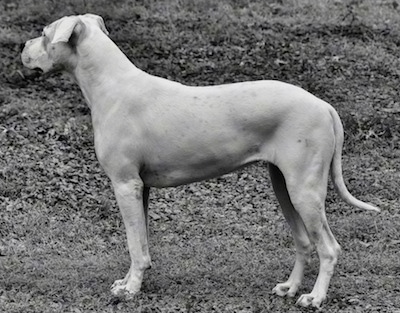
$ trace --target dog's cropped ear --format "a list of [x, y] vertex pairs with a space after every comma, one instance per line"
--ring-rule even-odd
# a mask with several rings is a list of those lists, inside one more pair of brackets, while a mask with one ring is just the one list
[[65, 42], [69, 42], [73, 36], [73, 35], [77, 37], [82, 33], [85, 26], [84, 24], [79, 17], [75, 16], [69, 16], [71, 17], [66, 17], [62, 19], [56, 24], [55, 25], [54, 35], [52, 40], [51, 43]]
[[106, 28], [104, 21], [102, 17], [98, 15], [88, 13], [83, 16], [88, 17], [95, 20], [98, 24], [101, 30], [108, 36], [109, 34], [108, 30]]

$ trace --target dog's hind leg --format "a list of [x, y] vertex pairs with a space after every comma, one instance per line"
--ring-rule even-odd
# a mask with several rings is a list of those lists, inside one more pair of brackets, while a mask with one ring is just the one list
[[305, 265], [309, 262], [312, 246], [303, 222], [301, 218], [294, 208], [289, 196], [286, 186], [285, 178], [279, 168], [270, 163], [269, 166], [269, 170], [274, 191], [287, 221], [291, 228], [296, 249], [296, 259], [294, 267], [287, 281], [286, 282], [277, 284], [273, 290], [274, 293], [280, 296], [285, 296], [294, 297], [301, 283], [303, 278]]
[[329, 285], [340, 251], [340, 247], [333, 235], [328, 225], [325, 213], [325, 202], [330, 162], [330, 157], [321, 157], [325, 153], [321, 151], [314, 154], [306, 152], [297, 156], [297, 162], [290, 162], [291, 165], [283, 171], [286, 179], [287, 189], [293, 206], [303, 222], [311, 243], [315, 245], [320, 262], [320, 267], [318, 276], [312, 292], [301, 296], [297, 302], [300, 305], [305, 307], [312, 306], [318, 308], [325, 299]]

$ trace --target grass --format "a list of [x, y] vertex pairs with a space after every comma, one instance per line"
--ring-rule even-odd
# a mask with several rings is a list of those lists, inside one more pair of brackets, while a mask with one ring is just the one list
[[[344, 123], [346, 139], [343, 159], [344, 175], [351, 192], [358, 197], [381, 207], [383, 213], [377, 214], [357, 211], [343, 204], [330, 186], [327, 202], [328, 220], [343, 250], [323, 312], [400, 312], [398, 276], [400, 235], [399, 193], [400, 169], [399, 133], [400, 108], [398, 99], [400, 27], [399, 8], [396, 1], [357, 0], [349, 2], [329, 0], [252, 1], [208, 0], [136, 1], [122, 0], [111, 3], [105, 0], [57, 1], [1, 1], [0, 8], [0, 143], [0, 312], [301, 312], [292, 299], [282, 299], [270, 294], [277, 281], [286, 280], [294, 261], [293, 240], [273, 195], [266, 169], [260, 164], [220, 178], [177, 188], [152, 190], [150, 219], [153, 268], [146, 273], [142, 292], [131, 301], [113, 297], [108, 290], [114, 280], [123, 276], [129, 267], [124, 228], [109, 182], [95, 159], [90, 113], [78, 88], [69, 80], [59, 75], [46, 78], [36, 76], [22, 67], [20, 60], [20, 43], [38, 35], [43, 27], [61, 16], [89, 12], [102, 15], [113, 39], [136, 65], [147, 72], [193, 85], [215, 84], [258, 79], [278, 79], [299, 85], [331, 103], [339, 112]], [[300, 293], [310, 292], [317, 274], [317, 261], [315, 255]]]

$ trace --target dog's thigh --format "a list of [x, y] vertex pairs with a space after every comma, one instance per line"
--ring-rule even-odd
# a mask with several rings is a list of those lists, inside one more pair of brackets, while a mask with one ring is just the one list
[[299, 243], [299, 247], [302, 250], [309, 250], [310, 242], [303, 222], [299, 214], [295, 209], [290, 198], [286, 185], [285, 179], [282, 173], [278, 167], [272, 164], [269, 164], [269, 170], [274, 191], [283, 213], [287, 221], [290, 226], [294, 236], [295, 242]]

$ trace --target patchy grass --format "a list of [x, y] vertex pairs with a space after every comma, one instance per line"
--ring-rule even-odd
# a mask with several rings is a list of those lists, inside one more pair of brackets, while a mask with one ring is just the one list
[[[150, 73], [194, 85], [215, 84], [258, 79], [278, 79], [299, 85], [331, 103], [339, 112], [345, 125], [346, 139], [343, 161], [345, 179], [353, 195], [382, 207], [381, 215], [357, 211], [342, 203], [330, 187], [327, 204], [329, 222], [343, 249], [323, 312], [396, 312], [400, 310], [398, 275], [399, 271], [400, 216], [398, 203], [400, 174], [399, 130], [400, 108], [398, 97], [400, 28], [399, 8], [396, 1], [315, 1], [307, 0], [271, 1], [252, 0], [144, 1], [67, 0], [63, 2], [27, 0], [0, 2], [0, 143], [0, 312], [299, 312], [292, 299], [282, 299], [269, 294], [276, 282], [286, 280], [294, 261], [292, 238], [272, 193], [266, 169], [262, 164], [220, 178], [181, 187], [153, 190], [151, 194], [151, 249], [154, 265], [146, 274], [142, 293], [130, 301], [112, 297], [108, 289], [114, 280], [123, 277], [129, 266], [124, 229], [109, 182], [95, 159], [90, 114], [77, 87], [60, 75], [48, 78], [38, 77], [22, 67], [20, 60], [20, 44], [39, 34], [43, 26], [64, 15], [89, 12], [102, 15], [113, 39], [137, 66]], [[310, 292], [318, 272], [315, 256], [300, 293]]]

